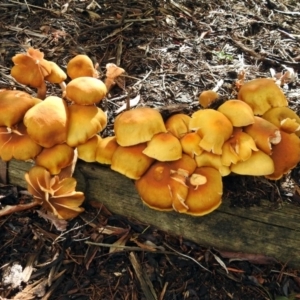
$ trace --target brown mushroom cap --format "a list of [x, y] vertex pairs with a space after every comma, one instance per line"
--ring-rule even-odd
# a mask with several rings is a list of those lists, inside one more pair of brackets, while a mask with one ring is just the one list
[[67, 107], [65, 101], [58, 97], [54, 96], [49, 96], [43, 101], [34, 106], [27, 111], [24, 117], [24, 123], [27, 128], [28, 135], [37, 143], [42, 146], [46, 148], [50, 148], [57, 144], [61, 144], [66, 141], [67, 133], [68, 112]]
[[193, 113], [192, 118], [189, 124], [190, 130], [195, 131], [199, 134], [201, 138], [200, 147], [205, 150], [209, 152], [211, 151], [215, 154], [222, 154], [222, 147], [225, 141], [232, 135], [233, 129], [232, 124], [226, 116], [220, 112], [216, 111], [212, 109], [204, 109]]
[[272, 79], [264, 78], [260, 78], [249, 81], [243, 84], [239, 91], [238, 95], [238, 99], [239, 99], [247, 103], [252, 109], [255, 115], [262, 115], [266, 112], [273, 107], [278, 107], [287, 106], [288, 104], [287, 100], [281, 89], [278, 87]]
[[105, 164], [111, 164], [112, 160], [112, 157], [115, 151], [118, 147], [119, 146], [116, 140], [116, 137], [114, 136], [109, 136], [111, 137], [106, 137], [99, 140], [96, 151], [96, 160], [98, 163]]
[[57, 145], [52, 146], [54, 147], [48, 148], [44, 148], [35, 159], [36, 164], [45, 168], [49, 171], [51, 175], [55, 175], [59, 174], [62, 169], [67, 167], [68, 166], [73, 162], [74, 154], [74, 149], [69, 146], [66, 144], [61, 144]]
[[106, 114], [99, 108], [93, 105], [89, 106], [84, 106], [76, 104], [71, 104], [73, 105], [68, 106], [68, 113], [69, 113], [67, 137], [66, 141], [69, 146], [74, 147], [84, 143], [93, 136], [103, 130], [106, 126], [107, 118]]
[[263, 114], [262, 118], [272, 123], [279, 128], [284, 131], [288, 133], [292, 133], [295, 132], [299, 137], [300, 133], [299, 131], [300, 129], [300, 118], [293, 110], [288, 107], [275, 107], [277, 108], [272, 108], [268, 110], [265, 114]]
[[165, 124], [167, 131], [171, 133], [176, 137], [179, 139], [185, 135], [189, 130], [189, 124], [191, 117], [187, 116], [189, 115], [181, 114], [174, 114], [166, 120]]
[[32, 107], [38, 103], [42, 102], [42, 100], [32, 97], [25, 92], [14, 90], [2, 90], [0, 93], [0, 112], [1, 110], [0, 119], [0, 126], [4, 126], [11, 127], [22, 121], [26, 112]]
[[68, 62], [67, 67], [67, 72], [68, 76], [72, 79], [74, 79], [78, 77], [86, 77], [84, 76], [93, 77], [98, 77], [98, 74], [94, 67], [92, 60], [86, 55], [78, 54], [80, 55], [77, 55]]
[[159, 161], [172, 161], [180, 159], [182, 155], [182, 149], [179, 139], [174, 136], [170, 133], [166, 132], [167, 133], [163, 132], [161, 133], [155, 134], [152, 138], [147, 144], [147, 146], [143, 151], [144, 154], [155, 159]]
[[186, 133], [180, 140], [183, 152], [187, 154], [191, 157], [193, 158], [196, 156], [201, 154], [204, 150], [200, 147], [201, 137], [195, 132], [188, 132], [190, 133]]
[[15, 125], [13, 129], [8, 128], [4, 127], [0, 127], [0, 158], [4, 161], [8, 161], [14, 158], [20, 160], [27, 161], [25, 160], [33, 159], [42, 151], [42, 147], [36, 143], [31, 139], [27, 133], [26, 128], [23, 123], [18, 123], [20, 124]]
[[[196, 169], [192, 175], [199, 175], [201, 180], [192, 180], [190, 179], [187, 184], [189, 188], [188, 194], [184, 204], [188, 207], [186, 214], [197, 216], [202, 216], [208, 214], [216, 209], [221, 205], [222, 201], [223, 187], [222, 178], [220, 174], [216, 169], [209, 167], [202, 167]], [[207, 179], [203, 181], [203, 177]], [[192, 179], [194, 178], [191, 176]]]
[[141, 143], [141, 144], [130, 146], [125, 147], [119, 146], [114, 152], [112, 158], [111, 165], [111, 169], [124, 175], [129, 178], [137, 180], [147, 171], [150, 166], [154, 161], [154, 159], [149, 157], [142, 152], [146, 147], [146, 143]]
[[249, 125], [254, 123], [254, 114], [250, 106], [246, 103], [240, 100], [229, 100], [225, 102], [218, 108], [218, 111], [224, 114], [231, 122], [233, 126], [237, 127], [241, 127]]
[[235, 164], [232, 164], [230, 168], [232, 172], [236, 173], [237, 174], [243, 175], [262, 176], [272, 174], [274, 171], [274, 163], [270, 156], [262, 151], [260, 150], [252, 153], [251, 157], [247, 160], [245, 161], [240, 161]]
[[66, 98], [71, 101], [77, 104], [82, 105], [91, 105], [99, 103], [105, 96], [107, 92], [106, 86], [100, 79], [89, 77], [78, 77], [69, 82], [66, 87]]
[[98, 146], [98, 145], [102, 139], [99, 135], [96, 134], [85, 142], [86, 143], [77, 146], [78, 156], [78, 158], [87, 162], [95, 162], [96, 160], [96, 154]]
[[260, 117], [255, 116], [255, 123], [244, 128], [244, 131], [253, 138], [257, 147], [258, 148], [263, 151], [267, 154], [271, 154], [272, 150], [272, 144], [277, 144], [280, 142], [281, 138], [280, 131], [278, 127], [266, 120]]
[[150, 141], [153, 136], [158, 133], [167, 131], [164, 124], [163, 119], [160, 113], [156, 110], [152, 108], [146, 107], [141, 107], [131, 110], [125, 111], [116, 117], [114, 124], [114, 130], [117, 141], [119, 145], [124, 146], [130, 146], [145, 142]]
[[67, 75], [55, 62], [49, 61], [49, 63], [51, 67], [51, 72], [49, 75], [45, 76], [45, 80], [50, 82], [51, 83], [56, 83], [58, 84], [66, 80], [67, 76]]
[[283, 175], [288, 173], [292, 169], [300, 162], [300, 139], [296, 134], [292, 133], [287, 133], [281, 130], [281, 135], [282, 139], [279, 143], [273, 146], [273, 150], [271, 155], [271, 159], [273, 160], [275, 168], [273, 173], [266, 176], [266, 178], [274, 180], [279, 180]]
[[206, 108], [215, 101], [217, 100], [219, 96], [215, 91], [211, 90], [206, 90], [201, 93], [199, 97], [199, 101], [200, 105], [204, 108]]

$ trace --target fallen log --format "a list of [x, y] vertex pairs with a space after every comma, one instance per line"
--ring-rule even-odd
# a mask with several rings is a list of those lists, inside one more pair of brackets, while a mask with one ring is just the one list
[[[160, 229], [185, 238], [207, 247], [213, 247], [219, 250], [239, 252], [254, 254], [263, 254], [274, 258], [284, 263], [288, 262], [289, 266], [300, 267], [300, 208], [288, 203], [284, 203], [282, 208], [273, 210], [270, 202], [262, 200], [260, 207], [242, 208], [230, 208], [228, 199], [224, 199], [221, 207], [214, 212], [204, 217], [194, 217], [173, 212], [161, 212], [153, 210], [144, 205], [140, 199], [131, 180], [117, 173], [102, 165], [78, 162], [74, 175], [78, 182], [77, 190], [85, 193], [87, 199], [100, 201], [113, 213], [136, 219]], [[17, 161], [11, 161], [8, 165], [8, 182], [25, 188], [24, 173], [31, 167], [30, 163], [24, 163]]]

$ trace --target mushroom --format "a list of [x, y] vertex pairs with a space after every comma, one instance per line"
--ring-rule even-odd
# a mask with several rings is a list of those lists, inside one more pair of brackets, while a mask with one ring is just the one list
[[199, 134], [202, 139], [199, 144], [201, 148], [209, 152], [211, 151], [215, 154], [222, 154], [222, 148], [223, 144], [231, 135], [233, 131], [233, 127], [232, 124], [226, 116], [220, 112], [212, 109], [203, 109], [205, 110], [200, 110], [192, 114], [192, 118], [189, 124], [190, 130], [195, 131]]
[[263, 151], [267, 154], [271, 154], [272, 150], [272, 144], [277, 144], [280, 142], [281, 138], [280, 131], [278, 127], [266, 120], [260, 117], [256, 116], [255, 117], [255, 123], [251, 125], [244, 127], [244, 131], [253, 138], [254, 141], [256, 145], [259, 149]]
[[106, 66], [106, 75], [105, 84], [107, 88], [108, 92], [116, 83], [117, 78], [124, 73], [125, 73], [125, 70], [112, 63], [108, 63]]
[[201, 154], [204, 150], [200, 147], [201, 137], [195, 132], [188, 132], [190, 133], [186, 133], [180, 140], [181, 145], [182, 147], [182, 151], [187, 154], [191, 157], [194, 158], [196, 154], [196, 156], [201, 155]]
[[63, 95], [67, 87], [66, 86], [65, 81], [67, 78], [67, 74], [54, 62], [49, 61], [49, 63], [51, 67], [51, 72], [49, 75], [45, 76], [45, 80], [51, 83], [59, 84], [62, 90]]
[[65, 144], [54, 145], [53, 147], [49, 148], [45, 148], [39, 153], [35, 159], [36, 166], [37, 165], [41, 166], [43, 167], [49, 171], [51, 175], [56, 175], [60, 173], [62, 169], [67, 167], [72, 164], [74, 156], [74, 149], [64, 143]]
[[260, 150], [253, 152], [251, 156], [248, 160], [244, 161], [240, 161], [235, 164], [232, 164], [230, 168], [233, 173], [243, 175], [262, 176], [272, 174], [274, 171], [274, 163], [272, 159], [269, 155], [264, 152]]
[[295, 132], [299, 137], [300, 133], [300, 118], [293, 110], [288, 107], [275, 107], [277, 108], [272, 108], [267, 111], [267, 112], [263, 114], [262, 118], [272, 123], [283, 131], [288, 132], [286, 133], [291, 133]]
[[42, 147], [36, 143], [31, 139], [27, 133], [26, 128], [23, 123], [18, 123], [12, 128], [0, 127], [0, 158], [4, 161], [8, 161], [14, 158], [20, 160], [26, 161], [30, 159], [34, 159], [42, 150]]
[[165, 127], [163, 119], [160, 113], [156, 110], [152, 108], [148, 107], [141, 107], [126, 111], [123, 112], [115, 118], [114, 127], [115, 136], [117, 141], [119, 145], [124, 146], [130, 146], [150, 141], [153, 136], [158, 133], [167, 131]]
[[98, 145], [102, 139], [99, 135], [98, 136], [97, 134], [93, 136], [84, 143], [77, 146], [78, 156], [78, 158], [87, 162], [96, 162], [96, 154], [98, 146]]
[[48, 76], [51, 72], [51, 63], [44, 59], [44, 54], [37, 49], [29, 48], [26, 54], [19, 54], [15, 55], [12, 59], [14, 65], [11, 70], [11, 76], [15, 78], [20, 84], [28, 85], [32, 87], [37, 88], [37, 97], [41, 99], [45, 99], [46, 95], [46, 85], [44, 80], [45, 76]]
[[199, 101], [200, 105], [204, 108], [207, 108], [209, 106], [219, 98], [219, 97], [218, 93], [212, 90], [206, 90], [201, 93], [199, 97]]
[[96, 160], [98, 163], [105, 164], [111, 164], [112, 160], [112, 157], [115, 151], [118, 147], [119, 146], [116, 140], [116, 137], [114, 136], [110, 136], [108, 137], [102, 138], [98, 143], [96, 151]]
[[66, 89], [66, 97], [68, 100], [80, 105], [91, 105], [99, 103], [105, 96], [107, 92], [106, 86], [100, 79], [89, 77], [79, 77], [72, 80], [67, 84]]
[[287, 106], [288, 104], [287, 100], [281, 89], [278, 87], [272, 79], [264, 78], [259, 78], [247, 82], [243, 84], [239, 91], [238, 95], [238, 99], [239, 99], [247, 103], [252, 109], [255, 115], [262, 115], [266, 112], [273, 107], [278, 107]]
[[84, 193], [75, 191], [76, 185], [76, 180], [73, 178], [65, 178], [60, 180], [58, 176], [52, 177], [48, 171], [44, 168], [40, 166], [33, 166], [25, 175], [25, 179], [28, 185], [28, 192], [33, 195], [34, 200], [38, 200], [42, 207], [59, 219], [70, 219], [75, 217], [79, 214], [85, 210], [81, 207], [78, 207], [84, 202]]
[[98, 78], [98, 73], [96, 69], [95, 70], [92, 60], [86, 55], [80, 54], [78, 55], [77, 55], [68, 62], [67, 67], [67, 73], [70, 78], [73, 79], [80, 77], [84, 77], [86, 76], [91, 77]]
[[25, 92], [14, 90], [2, 90], [0, 93], [0, 109], [1, 113], [0, 116], [0, 126], [12, 127], [23, 120], [25, 114], [30, 108], [39, 103], [43, 101], [42, 100], [32, 97]]
[[198, 216], [202, 216], [210, 213], [215, 210], [221, 205], [222, 201], [223, 187], [222, 178], [220, 174], [216, 169], [209, 167], [198, 167], [190, 177], [187, 183], [189, 189], [185, 204], [188, 208], [185, 213], [191, 215]]
[[191, 117], [187, 116], [189, 115], [181, 114], [174, 114], [166, 120], [165, 124], [167, 131], [171, 133], [176, 137], [179, 139], [183, 137], [189, 130], [189, 124]]
[[172, 161], [180, 159], [182, 155], [182, 149], [179, 139], [174, 136], [170, 133], [166, 132], [162, 132], [162, 133], [155, 134], [152, 138], [147, 144], [147, 146], [143, 151], [144, 154], [155, 159], [159, 161]]
[[93, 105], [88, 105], [84, 106], [76, 104], [71, 104], [73, 105], [68, 106], [68, 113], [69, 117], [68, 122], [68, 126], [66, 142], [70, 147], [75, 147], [81, 144], [83, 144], [89, 139], [104, 129], [106, 125], [107, 121], [107, 117], [105, 113], [99, 108]]
[[273, 150], [271, 156], [270, 156], [274, 163], [275, 168], [273, 173], [265, 175], [265, 177], [272, 180], [279, 180], [283, 175], [288, 173], [292, 169], [300, 162], [300, 139], [296, 134], [292, 133], [287, 133], [281, 130], [281, 142], [273, 146]]
[[27, 111], [24, 117], [24, 123], [27, 129], [28, 134], [35, 142], [43, 147], [47, 148], [51, 148], [55, 145], [64, 143], [66, 141], [67, 135], [68, 110], [65, 101], [58, 97], [54, 96], [49, 96], [43, 101], [34, 106]]
[[137, 180], [143, 175], [154, 161], [154, 159], [144, 154], [143, 152], [146, 147], [146, 143], [141, 143], [141, 144], [130, 146], [125, 147], [119, 146], [114, 152], [112, 156], [111, 163], [111, 169], [124, 175], [129, 178]]
[[237, 127], [241, 127], [249, 125], [254, 123], [254, 114], [250, 106], [246, 103], [240, 100], [236, 100], [232, 99], [234, 100], [229, 100], [223, 103], [217, 110], [222, 113], [229, 119], [233, 126]]

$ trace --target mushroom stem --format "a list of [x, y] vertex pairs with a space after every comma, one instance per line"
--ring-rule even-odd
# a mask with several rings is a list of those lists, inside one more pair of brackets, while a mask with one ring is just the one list
[[47, 88], [45, 83], [44, 80], [42, 84], [39, 88], [38, 86], [37, 94], [37, 98], [42, 99], [40, 100], [44, 100], [46, 97], [46, 92]]
[[37, 200], [32, 200], [34, 201], [26, 204], [22, 204], [11, 206], [12, 205], [7, 205], [2, 209], [0, 211], [0, 217], [16, 212], [22, 211], [25, 210], [30, 209], [41, 204], [41, 202]]

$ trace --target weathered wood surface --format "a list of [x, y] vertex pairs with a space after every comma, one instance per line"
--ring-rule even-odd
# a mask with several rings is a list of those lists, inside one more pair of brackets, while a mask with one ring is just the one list
[[[247, 209], [241, 208], [229, 208], [229, 201], [224, 200], [220, 208], [211, 214], [203, 217], [193, 217], [173, 212], [159, 212], [148, 208], [141, 201], [131, 180], [103, 166], [96, 164], [78, 163], [74, 176], [78, 181], [78, 189], [85, 193], [86, 199], [100, 201], [112, 212], [128, 217], [137, 219], [147, 224], [151, 224], [161, 229], [176, 235], [180, 235], [204, 246], [214, 247], [220, 250], [258, 254], [264, 254], [275, 258], [282, 262], [287, 262], [292, 266], [300, 267], [300, 209], [292, 205], [285, 203], [281, 209], [272, 210], [268, 201], [263, 201], [261, 206]], [[24, 172], [30, 168], [30, 164], [13, 161], [9, 163], [8, 173], [9, 183], [21, 186], [26, 186], [23, 178]]]

